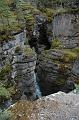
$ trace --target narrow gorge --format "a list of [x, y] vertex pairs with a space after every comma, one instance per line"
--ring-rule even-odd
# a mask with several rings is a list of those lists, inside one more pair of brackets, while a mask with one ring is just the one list
[[0, 13], [1, 11], [0, 18], [0, 120], [79, 120], [79, 110], [78, 105], [79, 107], [79, 2], [78, 0], [72, 1], [74, 0], [54, 0], [43, 0], [45, 1], [39, 0], [6, 0], [8, 1], [2, 0], [0, 3]]

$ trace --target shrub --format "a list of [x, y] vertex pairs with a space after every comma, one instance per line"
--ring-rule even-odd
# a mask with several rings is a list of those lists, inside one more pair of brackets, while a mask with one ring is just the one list
[[1, 86], [0, 87], [0, 98], [3, 99], [9, 99], [11, 95], [10, 93], [5, 87]]
[[0, 75], [1, 73], [8, 74], [10, 73], [12, 69], [11, 65], [6, 64], [0, 71]]
[[27, 57], [35, 55], [35, 53], [30, 47], [26, 46], [23, 51], [24, 51], [24, 55]]
[[0, 110], [0, 120], [10, 120], [10, 112], [4, 111], [3, 113], [2, 110]]
[[51, 48], [58, 48], [62, 46], [62, 45], [59, 39], [58, 38], [54, 38], [56, 39], [53, 39], [51, 44]]
[[12, 66], [8, 64], [5, 65], [5, 66], [0, 69], [0, 80], [5, 80], [5, 76], [9, 75], [10, 71], [11, 73], [12, 67]]
[[45, 16], [47, 16], [48, 21], [51, 22], [53, 18], [53, 16], [54, 10], [50, 8], [46, 8], [45, 10], [44, 8], [43, 14], [44, 12]]

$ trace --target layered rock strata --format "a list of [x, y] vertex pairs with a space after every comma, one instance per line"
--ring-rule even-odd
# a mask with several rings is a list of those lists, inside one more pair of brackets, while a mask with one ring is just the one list
[[63, 43], [64, 47], [68, 48], [72, 48], [78, 46], [79, 44], [79, 26], [78, 28], [79, 22], [79, 15], [77, 14], [69, 14], [65, 13], [67, 14], [61, 14], [60, 12], [60, 15], [55, 16], [52, 23], [53, 23], [53, 36], [54, 38], [58, 38]]
[[41, 88], [42, 94], [43, 95], [47, 95], [53, 93], [54, 93], [61, 90], [61, 91], [68, 92], [74, 89], [75, 88], [73, 79], [68, 79], [71, 78], [73, 65], [74, 61], [76, 60], [78, 55], [72, 51], [67, 49], [61, 49], [63, 50], [55, 49], [49, 49], [51, 50], [47, 50], [41, 53], [42, 54], [38, 56], [38, 60], [36, 70], [37, 70], [37, 74], [40, 80], [39, 83]]
[[[27, 99], [32, 100], [36, 99], [36, 88], [35, 84], [36, 80], [35, 71], [34, 73], [36, 62], [36, 56], [35, 52], [31, 50], [29, 46], [24, 45], [25, 43], [26, 36], [26, 32], [25, 31], [15, 36], [14, 37], [13, 39], [5, 42], [4, 40], [2, 44], [1, 43], [0, 52], [0, 80], [1, 84], [0, 85], [2, 84], [3, 85], [8, 89], [12, 87], [13, 89], [12, 93], [11, 94], [11, 96], [15, 96], [14, 99]], [[8, 91], [10, 92], [12, 91]]]

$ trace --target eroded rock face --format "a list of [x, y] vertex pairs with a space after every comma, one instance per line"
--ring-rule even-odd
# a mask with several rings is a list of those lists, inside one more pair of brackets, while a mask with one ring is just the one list
[[[5, 83], [3, 83], [3, 81], [1, 81], [3, 84], [8, 84], [5, 86], [8, 87], [13, 87], [15, 92], [13, 93], [14, 99], [27, 99], [32, 100], [36, 99], [36, 88], [35, 84], [36, 80], [35, 72], [34, 72], [36, 64], [36, 56], [35, 52], [31, 50], [29, 46], [24, 45], [26, 36], [26, 31], [25, 31], [21, 33], [16, 35], [15, 37], [14, 35], [14, 39], [7, 41], [2, 43], [0, 48], [1, 50], [0, 57], [1, 55], [0, 64], [0, 78], [3, 71], [3, 73], [4, 73], [1, 79], [4, 79], [4, 82]], [[2, 73], [1, 71], [2, 69]]]
[[27, 120], [25, 119], [29, 120], [33, 119], [34, 120], [79, 120], [79, 94], [76, 94], [72, 93], [66, 94], [62, 92], [57, 92], [59, 93], [54, 94], [41, 98], [38, 100], [32, 103], [30, 101], [30, 103], [27, 101], [21, 101], [17, 103], [11, 108], [11, 113], [12, 111], [13, 115], [11, 118], [11, 120], [17, 120], [18, 118], [20, 119]]
[[65, 47], [72, 48], [77, 46], [78, 44], [79, 46], [79, 26], [78, 28], [79, 22], [79, 15], [77, 14], [60, 14], [62, 15], [58, 15], [54, 17], [53, 24], [53, 37], [55, 37], [59, 38], [64, 45]]
[[71, 72], [72, 72], [70, 79], [71, 79], [78, 84], [79, 84], [79, 58], [76, 58], [78, 59], [74, 62], [73, 67]]
[[[16, 54], [15, 57], [14, 61], [13, 62], [13, 66], [12, 64], [13, 68], [13, 76], [15, 80], [17, 83], [17, 89], [20, 93], [21, 99], [27, 99], [32, 100], [36, 99], [36, 88], [35, 84], [36, 80], [35, 71], [34, 73], [36, 62], [36, 56], [35, 58], [34, 54], [30, 53], [27, 53], [29, 54], [25, 56], [22, 51], [22, 54], [18, 55], [20, 54]], [[27, 50], [26, 52], [28, 52]]]
[[73, 66], [72, 73], [77, 76], [79, 76], [79, 57], [75, 62]]
[[74, 89], [75, 88], [74, 83], [72, 79], [69, 79], [70, 76], [71, 78], [71, 73], [74, 60], [78, 57], [76, 56], [72, 57], [72, 53], [70, 53], [67, 51], [65, 49], [65, 52], [63, 48], [63, 50], [54, 49], [50, 49], [52, 50], [45, 51], [41, 53], [42, 54], [38, 56], [38, 61], [36, 71], [37, 69], [37, 74], [40, 80], [39, 82], [41, 89], [42, 95], [46, 95], [54, 93], [60, 90], [66, 92], [68, 92]]

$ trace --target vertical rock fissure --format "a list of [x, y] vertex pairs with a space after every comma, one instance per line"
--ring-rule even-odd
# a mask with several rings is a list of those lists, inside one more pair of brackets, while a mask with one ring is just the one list
[[37, 23], [36, 27], [32, 33], [28, 42], [29, 42], [30, 47], [33, 48], [34, 47], [37, 54], [39, 54], [43, 51], [41, 50], [49, 50], [51, 48], [51, 44], [48, 37], [47, 30], [47, 25], [46, 21], [42, 23]]

